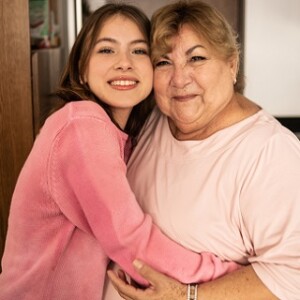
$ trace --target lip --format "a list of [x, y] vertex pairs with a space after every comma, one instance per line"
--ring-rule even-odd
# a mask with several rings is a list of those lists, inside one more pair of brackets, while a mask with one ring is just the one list
[[140, 81], [133, 77], [123, 76], [118, 76], [107, 81], [110, 86], [114, 89], [119, 90], [129, 90], [135, 88], [138, 84], [139, 82]]
[[186, 102], [191, 100], [195, 98], [196, 96], [196, 94], [189, 94], [185, 95], [173, 95], [172, 98], [176, 101], [182, 102]]
[[112, 82], [121, 81], [127, 81], [138, 82], [140, 81], [136, 78], [131, 76], [116, 76], [118, 77], [114, 77], [108, 80], [108, 83], [111, 84]]

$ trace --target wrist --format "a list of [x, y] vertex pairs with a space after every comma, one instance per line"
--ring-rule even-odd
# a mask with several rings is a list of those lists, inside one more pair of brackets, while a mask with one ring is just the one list
[[198, 300], [198, 284], [188, 284], [187, 287], [187, 298], [185, 299], [190, 300]]

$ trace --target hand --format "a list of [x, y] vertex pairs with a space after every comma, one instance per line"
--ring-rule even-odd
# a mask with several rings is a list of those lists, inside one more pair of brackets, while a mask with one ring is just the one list
[[187, 289], [185, 285], [158, 272], [153, 269], [149, 266], [140, 261], [136, 260], [134, 262], [134, 266], [138, 273], [144, 277], [150, 284], [149, 288], [144, 289], [138, 288], [128, 283], [122, 273], [118, 272], [118, 275], [110, 270], [107, 272], [110, 279], [112, 283], [122, 298], [129, 300], [175, 300], [173, 299], [182, 300], [186, 300], [186, 291]]

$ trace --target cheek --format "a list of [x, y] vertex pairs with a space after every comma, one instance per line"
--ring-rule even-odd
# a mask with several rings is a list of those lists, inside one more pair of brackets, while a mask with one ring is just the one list
[[104, 58], [105, 57], [99, 56], [95, 56], [91, 57], [89, 64], [88, 63], [90, 70], [94, 73], [105, 73], [114, 66], [114, 60], [112, 57], [108, 56]]
[[225, 84], [224, 83], [228, 84], [226, 83], [230, 82], [232, 77], [230, 68], [225, 63], [220, 65], [211, 72], [211, 81], [215, 81], [213, 82], [218, 83], [221, 85]]
[[161, 82], [159, 82], [156, 80], [154, 80], [154, 94], [155, 100], [158, 106], [163, 106], [166, 101], [166, 94], [162, 88]]
[[143, 68], [142, 69], [143, 75], [146, 80], [151, 82], [151, 89], [153, 85], [153, 77], [154, 77], [152, 64], [150, 62], [149, 64], [145, 64]]
[[154, 95], [155, 101], [157, 105], [164, 114], [168, 115], [169, 110], [170, 106], [170, 103], [168, 98], [165, 92], [162, 90], [158, 88], [156, 89], [154, 89]]
[[99, 64], [97, 63], [93, 63], [91, 62], [88, 67], [85, 73], [85, 78], [89, 81], [93, 80], [97, 78], [101, 72], [98, 72], [100, 71], [98, 70], [102, 68], [99, 68]]
[[159, 72], [155, 72], [154, 70], [154, 89], [155, 93], [160, 94], [158, 95], [165, 93], [168, 87], [168, 83], [167, 76], [168, 78], [167, 74], [166, 74]]
[[219, 70], [215, 70], [208, 72], [202, 72], [196, 76], [195, 75], [195, 80], [196, 80], [200, 89], [204, 96], [206, 101], [211, 101], [220, 94], [222, 95], [224, 92], [224, 74], [222, 70], [218, 69]]

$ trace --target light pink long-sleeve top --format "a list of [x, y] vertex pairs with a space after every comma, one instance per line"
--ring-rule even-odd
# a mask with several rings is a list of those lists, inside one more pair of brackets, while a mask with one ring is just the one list
[[208, 251], [214, 253], [223, 259], [252, 264], [255, 271], [262, 281], [280, 300], [300, 300], [300, 143], [294, 134], [285, 128], [273, 117], [263, 110], [244, 120], [220, 131], [201, 141], [178, 141], [171, 134], [167, 118], [155, 109], [128, 164], [128, 178], [132, 188], [144, 211], [149, 213], [164, 232], [187, 247], [197, 252]]
[[22, 300], [55, 300], [88, 300], [101, 299], [104, 279], [109, 256], [114, 260], [135, 279], [144, 283], [131, 266], [134, 258], [140, 258], [162, 271], [184, 282], [203, 281], [209, 280], [237, 268], [234, 263], [226, 263], [208, 253], [201, 255], [188, 251], [163, 235], [152, 223], [152, 219], [141, 211], [127, 181], [126, 174], [126, 165], [124, 161], [124, 149], [127, 136], [114, 125], [100, 106], [90, 101], [71, 102], [48, 119], [36, 140], [32, 150], [20, 174], [12, 200], [5, 251], [2, 261], [2, 273], [0, 277], [0, 300]]

